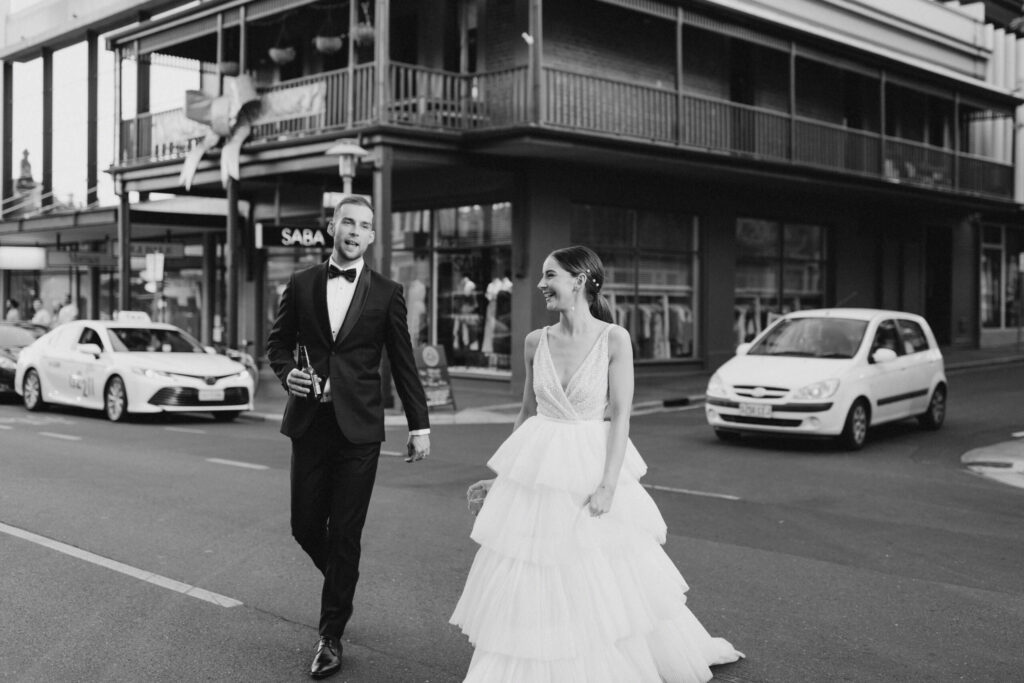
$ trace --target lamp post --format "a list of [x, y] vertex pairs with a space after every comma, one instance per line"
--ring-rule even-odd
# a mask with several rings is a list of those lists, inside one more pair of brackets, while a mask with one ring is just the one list
[[343, 193], [352, 194], [352, 182], [356, 174], [356, 169], [359, 159], [367, 155], [368, 151], [361, 147], [355, 139], [346, 138], [340, 140], [326, 151], [325, 154], [338, 156], [339, 173], [343, 181]]

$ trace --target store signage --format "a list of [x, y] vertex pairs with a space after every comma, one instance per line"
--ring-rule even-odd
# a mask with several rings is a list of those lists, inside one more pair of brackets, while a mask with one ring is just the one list
[[[163, 253], [166, 258], [183, 258], [185, 255], [185, 246], [183, 243], [171, 242], [157, 243], [153, 242], [130, 242], [129, 247], [129, 255], [133, 257], [143, 257], [149, 254], [156, 253]], [[118, 254], [118, 241], [115, 240], [111, 241], [111, 248], [110, 253], [115, 255]]]
[[114, 267], [118, 264], [115, 256], [102, 252], [64, 251], [48, 250], [46, 254], [46, 267], [82, 266], [105, 267]]
[[334, 244], [325, 227], [315, 226], [293, 226], [273, 224], [256, 223], [256, 248], [280, 247], [293, 248], [331, 248]]
[[449, 406], [455, 411], [455, 402], [450, 380], [444, 347], [429, 345], [423, 345], [415, 349], [415, 356], [418, 374], [425, 393], [428, 408]]

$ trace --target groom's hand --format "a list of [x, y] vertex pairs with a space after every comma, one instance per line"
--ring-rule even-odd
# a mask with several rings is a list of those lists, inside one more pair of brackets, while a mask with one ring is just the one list
[[430, 447], [429, 435], [424, 434], [420, 435], [411, 435], [407, 444], [407, 455], [405, 459], [407, 463], [421, 460], [429, 455]]

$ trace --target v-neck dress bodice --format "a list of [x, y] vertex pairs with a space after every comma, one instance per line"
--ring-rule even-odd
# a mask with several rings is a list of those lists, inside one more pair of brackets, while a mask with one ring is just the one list
[[612, 324], [606, 324], [589, 351], [563, 388], [549, 348], [548, 328], [544, 328], [533, 361], [534, 390], [540, 416], [552, 419], [570, 421], [603, 419], [608, 405], [608, 371], [609, 361], [608, 336]]

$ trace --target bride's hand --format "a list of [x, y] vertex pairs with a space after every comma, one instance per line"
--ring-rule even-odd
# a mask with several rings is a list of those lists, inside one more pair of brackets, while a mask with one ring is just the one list
[[481, 480], [471, 485], [467, 490], [467, 503], [469, 511], [474, 515], [478, 514], [479, 510], [481, 509], [487, 494], [495, 479], [487, 479]]
[[615, 491], [613, 487], [602, 484], [586, 499], [586, 504], [592, 517], [599, 517], [610, 511]]

